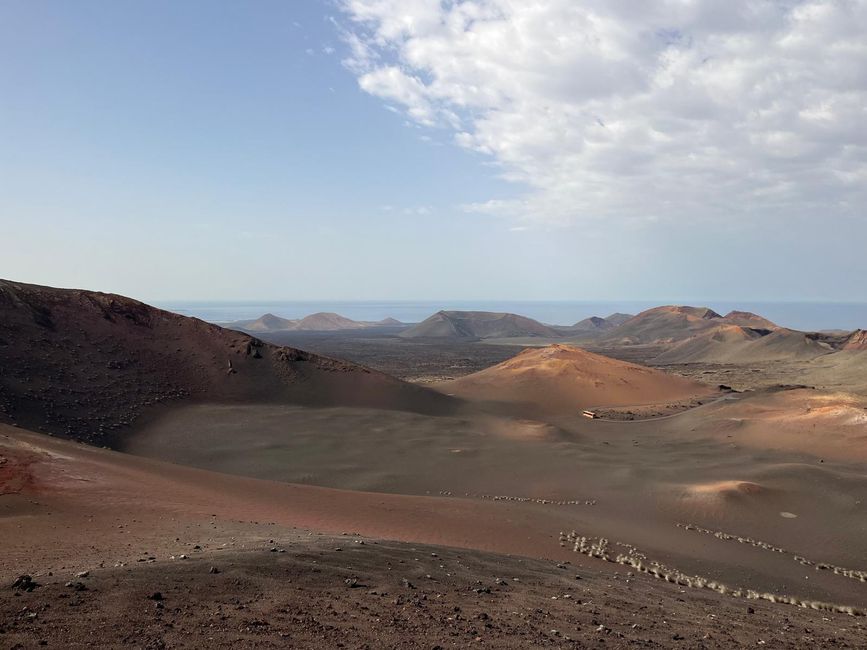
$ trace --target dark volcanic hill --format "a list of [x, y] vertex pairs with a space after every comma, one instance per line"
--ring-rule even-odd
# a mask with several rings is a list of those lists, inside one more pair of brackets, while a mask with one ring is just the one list
[[564, 327], [557, 327], [557, 330], [566, 334], [573, 333], [602, 333], [614, 329], [634, 316], [621, 313], [615, 313], [605, 318], [594, 316], [579, 321], [572, 326]]
[[287, 402], [323, 406], [347, 405], [437, 413], [449, 411], [455, 402], [435, 392], [399, 380], [367, 368], [294, 349], [267, 344], [251, 336], [165, 311], [122, 296], [81, 290], [51, 288], [0, 280], [0, 421], [19, 424], [25, 428], [96, 442], [132, 423], [149, 412], [182, 401], [245, 403]]
[[295, 329], [301, 330], [322, 331], [330, 331], [350, 329], [359, 329], [368, 326], [368, 324], [350, 319], [336, 313], [330, 312], [320, 312], [306, 316], [296, 324]]
[[270, 313], [266, 313], [257, 319], [253, 320], [246, 320], [229, 323], [226, 327], [253, 332], [268, 332], [289, 330], [294, 329], [298, 321], [283, 318]]
[[634, 314], [618, 313], [614, 313], [608, 316], [603, 319], [609, 324], [615, 327], [621, 325], [625, 322], [634, 317]]
[[604, 318], [593, 316], [582, 320], [572, 325], [570, 329], [578, 331], [595, 331], [611, 329], [614, 325], [610, 324]]
[[561, 335], [553, 328], [526, 317], [514, 314], [477, 311], [439, 311], [422, 322], [402, 332], [400, 336], [407, 338], [487, 339], [492, 338], [527, 337], [557, 337]]

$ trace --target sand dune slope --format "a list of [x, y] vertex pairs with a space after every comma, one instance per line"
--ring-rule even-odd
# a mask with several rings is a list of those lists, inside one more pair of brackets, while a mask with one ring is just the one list
[[[0, 560], [0, 617], [7, 647], [203, 647], [238, 648], [407, 647], [755, 647], [757, 639], [772, 639], [775, 648], [857, 647], [862, 634], [858, 619], [827, 611], [813, 611], [673, 584], [626, 566], [585, 556], [560, 543], [557, 531], [576, 522], [574, 512], [558, 517], [520, 503], [356, 493], [224, 476], [92, 448], [0, 425], [0, 538], [4, 551]], [[669, 534], [683, 539], [682, 546], [708, 548], [719, 558], [738, 552], [754, 553], [761, 563], [796, 567], [801, 584], [806, 570], [787, 556], [705, 534], [703, 529], [670, 527]], [[861, 587], [856, 581], [811, 570], [810, 583], [833, 580]], [[32, 577], [31, 585], [8, 588], [22, 573]], [[411, 544], [383, 541], [383, 537], [411, 540]], [[511, 555], [493, 555], [471, 549], [487, 549]], [[310, 527], [332, 535], [312, 534]]]
[[[5, 554], [0, 566], [9, 566], [42, 550], [82, 561], [95, 550], [133, 562], [137, 551], [128, 548], [129, 535], [134, 531], [147, 539], [147, 548], [167, 554], [176, 545], [166, 531], [194, 522], [265, 522], [335, 533], [347, 530], [378, 537], [436, 543], [522, 554], [570, 557], [558, 547], [556, 534], [563, 521], [521, 504], [496, 504], [487, 501], [349, 491], [244, 478], [186, 467], [79, 444], [0, 424], [0, 540]], [[31, 535], [22, 535], [17, 523], [19, 517], [29, 518]], [[518, 537], [508, 534], [517, 527], [523, 532]]]
[[680, 400], [713, 392], [708, 386], [660, 371], [594, 354], [573, 346], [556, 344], [547, 347], [527, 349], [505, 362], [471, 375], [436, 385], [439, 390], [468, 399], [529, 404], [550, 412], [574, 412], [586, 407], [646, 404], [672, 400]]
[[693, 417], [699, 430], [735, 444], [769, 450], [807, 453], [819, 458], [862, 462], [867, 460], [867, 398], [846, 392], [834, 392], [809, 389], [798, 389], [744, 396], [741, 400], [714, 405], [701, 419]]
[[841, 350], [812, 360], [804, 366], [802, 371], [803, 381], [817, 387], [836, 390], [842, 390], [867, 396], [867, 349], [862, 350], [856, 347]]

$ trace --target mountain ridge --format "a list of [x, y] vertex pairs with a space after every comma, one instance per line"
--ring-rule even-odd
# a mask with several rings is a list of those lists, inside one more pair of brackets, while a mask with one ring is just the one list
[[477, 339], [517, 337], [559, 337], [560, 333], [554, 328], [527, 317], [503, 312], [440, 310], [423, 321], [398, 334], [403, 338]]

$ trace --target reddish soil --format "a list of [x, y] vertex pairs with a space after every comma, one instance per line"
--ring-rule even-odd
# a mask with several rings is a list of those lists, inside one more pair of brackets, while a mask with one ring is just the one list
[[[5, 550], [0, 563], [0, 643], [9, 648], [50, 647], [76, 648], [132, 646], [145, 648], [258, 647], [462, 648], [467, 647], [678, 647], [701, 648], [823, 646], [858, 647], [864, 633], [861, 618], [731, 598], [711, 592], [691, 590], [570, 552], [544, 534], [523, 538], [532, 520], [521, 522], [523, 505], [357, 493], [269, 483], [183, 468], [65, 442], [7, 427], [3, 432], [2, 456], [14, 462], [29, 457], [33, 462], [10, 465], [26, 487], [0, 500], [0, 542]], [[331, 537], [294, 528], [297, 524], [324, 529], [360, 531]], [[383, 535], [437, 541], [447, 546], [383, 541]], [[511, 556], [455, 546], [513, 551]]]
[[865, 632], [862, 621], [819, 612], [791, 611], [770, 604], [733, 602], [709, 593], [686, 596], [679, 586], [602, 567], [591, 568], [449, 548], [380, 541], [357, 537], [319, 537], [275, 539], [247, 552], [189, 550], [189, 559], [93, 570], [84, 578], [67, 571], [39, 577], [33, 591], [4, 589], [0, 594], [0, 644], [9, 648], [51, 647], [76, 648], [130, 647], [149, 648], [467, 648], [751, 648], [860, 647]]

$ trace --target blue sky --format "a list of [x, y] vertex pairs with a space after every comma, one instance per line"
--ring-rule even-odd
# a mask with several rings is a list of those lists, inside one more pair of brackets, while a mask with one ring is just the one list
[[[683, 107], [651, 94], [659, 68], [638, 60], [671, 61], [671, 77], [701, 53], [673, 51], [671, 33], [686, 34], [732, 62], [745, 54], [729, 51], [720, 34], [746, 29], [716, 16], [644, 15], [609, 14], [611, 28], [594, 41], [623, 48], [615, 66], [589, 65], [600, 52], [578, 50], [518, 52], [495, 32], [551, 41], [540, 25], [592, 29], [567, 3], [552, 1], [542, 22], [507, 3], [486, 15], [456, 16], [439, 3], [350, 0], [291, 2], [38, 2], [6, 0], [0, 4], [0, 277], [35, 283], [107, 290], [147, 299], [412, 299], [867, 300], [863, 192], [855, 191], [864, 169], [863, 141], [845, 129], [851, 113], [840, 112], [818, 136], [809, 124], [751, 124], [746, 148], [704, 142], [692, 170], [709, 164], [705, 152], [717, 151], [713, 166], [726, 172], [711, 185], [706, 173], [683, 176], [693, 157], [677, 139], [696, 141], [677, 124], [702, 120], [702, 132], [734, 121], [720, 100]], [[809, 106], [796, 106], [804, 117], [849, 110], [830, 87]], [[864, 93], [863, 54], [856, 54], [844, 94]], [[763, 17], [781, 40], [792, 16]], [[654, 114], [653, 137], [644, 136], [634, 115]], [[620, 42], [622, 30], [668, 36]], [[467, 49], [489, 38], [504, 50]], [[803, 182], [807, 169], [832, 180]], [[717, 97], [704, 76], [702, 98]], [[504, 71], [484, 61], [513, 60]], [[813, 31], [824, 18], [806, 17]], [[610, 139], [587, 158], [600, 137]]]

